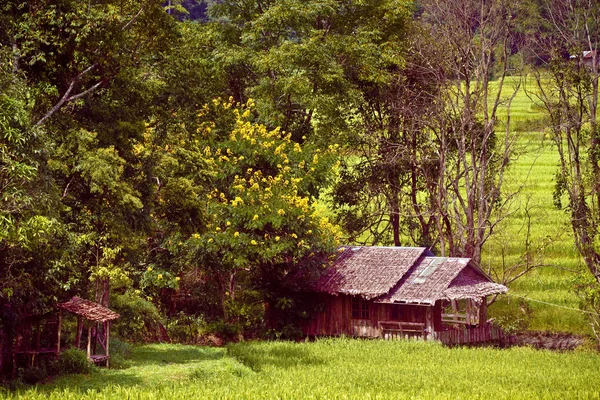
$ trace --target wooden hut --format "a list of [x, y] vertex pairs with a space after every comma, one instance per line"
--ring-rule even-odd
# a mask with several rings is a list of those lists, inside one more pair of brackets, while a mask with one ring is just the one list
[[[58, 324], [58, 352], [60, 352], [60, 342], [61, 330], [62, 310], [64, 310], [77, 315], [77, 329], [75, 341], [75, 347], [79, 349], [85, 319], [87, 322], [87, 356], [89, 360], [97, 364], [104, 362], [107, 368], [109, 367], [110, 351], [109, 353], [110, 335], [110, 322], [120, 317], [119, 314], [97, 303], [74, 296], [70, 301], [58, 304], [59, 311]], [[98, 343], [102, 347], [103, 353], [97, 353], [97, 347]]]
[[338, 257], [324, 272], [315, 283], [314, 290], [320, 295], [324, 305], [323, 310], [304, 326], [304, 333], [310, 336], [325, 335], [329, 336], [344, 335], [360, 337], [403, 338], [419, 338], [427, 340], [439, 340], [448, 344], [454, 344], [498, 341], [502, 335], [501, 330], [487, 323], [487, 296], [507, 292], [507, 287], [495, 283], [468, 258], [435, 257], [427, 248], [385, 247], [367, 247], [354, 246], [341, 248]]
[[[2, 359], [8, 359], [6, 367], [0, 363], [0, 372], [8, 367], [15, 376], [18, 367], [32, 367], [38, 364], [42, 357], [55, 357], [61, 352], [62, 310], [67, 311], [77, 315], [77, 329], [75, 347], [79, 349], [85, 320], [87, 323], [87, 356], [90, 361], [96, 363], [104, 362], [107, 367], [109, 366], [110, 321], [119, 318], [119, 314], [97, 303], [76, 296], [67, 302], [58, 304], [56, 309], [43, 314], [29, 316], [21, 320], [14, 337], [8, 337], [4, 331], [0, 332], [0, 342], [11, 343], [10, 354], [2, 354]], [[102, 353], [96, 354], [100, 346]]]

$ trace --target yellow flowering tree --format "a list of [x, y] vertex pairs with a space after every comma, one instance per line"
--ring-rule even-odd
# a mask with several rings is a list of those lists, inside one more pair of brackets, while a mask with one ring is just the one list
[[205, 195], [207, 223], [204, 229], [193, 234], [183, 243], [179, 261], [186, 264], [199, 266], [207, 277], [206, 281], [216, 285], [220, 293], [224, 316], [230, 322], [239, 322], [243, 317], [240, 313], [247, 303], [248, 293], [254, 293], [253, 300], [261, 304], [266, 301], [274, 306], [292, 307], [291, 300], [283, 298], [291, 276], [318, 263], [313, 261], [319, 255], [333, 250], [337, 244], [338, 230], [316, 207], [317, 190], [332, 177], [336, 159], [333, 147], [323, 150], [306, 143], [302, 145], [292, 141], [289, 134], [278, 129], [270, 130], [263, 125], [253, 122], [253, 104], [251, 100], [243, 107], [235, 107], [232, 103], [215, 100], [200, 111], [199, 116], [202, 122], [197, 130], [197, 140], [202, 143], [204, 160], [211, 172], [210, 188]]

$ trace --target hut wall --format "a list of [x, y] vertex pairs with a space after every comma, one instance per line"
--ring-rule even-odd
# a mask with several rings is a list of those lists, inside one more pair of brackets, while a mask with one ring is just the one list
[[[380, 337], [379, 321], [395, 321], [426, 323], [426, 306], [387, 304], [369, 302], [369, 319], [352, 318], [352, 296], [341, 295], [337, 296], [324, 295], [323, 300], [323, 311], [315, 314], [311, 320], [304, 327], [304, 333], [309, 336], [336, 336], [343, 335], [361, 337]], [[434, 311], [437, 322], [438, 314], [441, 325], [441, 309], [438, 305]], [[396, 313], [392, 309], [396, 307]]]

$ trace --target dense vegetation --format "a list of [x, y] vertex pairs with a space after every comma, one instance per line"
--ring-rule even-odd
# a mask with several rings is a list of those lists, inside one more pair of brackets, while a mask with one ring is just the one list
[[9, 347], [22, 319], [49, 310], [57, 302], [78, 294], [110, 305], [123, 315], [115, 333], [131, 341], [152, 340], [166, 330], [174, 340], [195, 341], [202, 332], [233, 338], [251, 335], [295, 337], [297, 317], [310, 315], [310, 303], [295, 293], [320, 268], [339, 243], [429, 246], [438, 254], [471, 257], [517, 294], [587, 312], [583, 314], [500, 299], [497, 320], [516, 330], [527, 327], [598, 334], [600, 330], [600, 253], [598, 249], [600, 212], [600, 132], [596, 121], [598, 92], [598, 44], [600, 11], [594, 2], [572, 1], [477, 2], [469, 0], [420, 1], [370, 0], [168, 2], [130, 0], [7, 2], [0, 6], [0, 326]]
[[558, 398], [598, 398], [599, 358], [595, 353], [559, 353], [522, 348], [504, 349], [449, 349], [437, 344], [421, 342], [393, 342], [339, 339], [318, 341], [314, 343], [270, 342], [239, 343], [225, 348], [209, 348], [174, 345], [147, 345], [134, 349], [130, 367], [124, 370], [99, 370], [87, 376], [77, 375], [60, 378], [46, 385], [13, 393], [9, 398], [43, 399], [84, 399], [161, 398], [252, 399], [275, 398], [341, 399], [352, 398], [390, 399], [405, 398], [497, 398], [501, 399]]

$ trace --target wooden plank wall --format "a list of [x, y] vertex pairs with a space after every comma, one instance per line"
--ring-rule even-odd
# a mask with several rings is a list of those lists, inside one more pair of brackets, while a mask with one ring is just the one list
[[486, 324], [479, 327], [473, 328], [457, 329], [435, 332], [435, 338], [444, 344], [449, 346], [465, 344], [490, 343], [500, 343], [504, 338], [504, 333], [501, 328], [498, 327], [491, 324]]
[[[379, 328], [379, 321], [388, 321], [392, 320], [392, 307], [398, 307], [398, 321], [425, 323], [427, 306], [379, 304], [371, 302], [369, 305], [369, 319], [352, 319], [352, 296], [339, 295], [341, 296], [323, 296], [324, 307], [324, 311], [316, 314], [312, 320], [304, 326], [304, 334], [311, 336], [336, 336], [343, 335], [361, 337], [381, 337], [381, 332]], [[436, 322], [441, 327], [441, 308], [437, 307], [434, 311]]]

